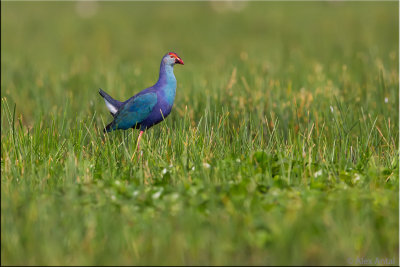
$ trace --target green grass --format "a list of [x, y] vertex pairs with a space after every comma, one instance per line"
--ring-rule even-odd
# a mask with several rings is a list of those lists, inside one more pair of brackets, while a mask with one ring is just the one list
[[[363, 260], [388, 259], [399, 265], [399, 136], [399, 107], [398, 2], [243, 2], [234, 4], [242, 10], [229, 9], [225, 3], [193, 2], [100, 2], [93, 17], [80, 17], [75, 2], [1, 2], [1, 265], [113, 264], [134, 265], [161, 264], [197, 265], [356, 264]], [[145, 133], [142, 139], [143, 154], [139, 161], [136, 151], [137, 131], [115, 132], [103, 137], [102, 128], [112, 119], [98, 93], [99, 86], [118, 99], [125, 99], [156, 82], [161, 56], [169, 50], [177, 52], [186, 64], [174, 67], [178, 83], [176, 100], [172, 113], [165, 121]]]

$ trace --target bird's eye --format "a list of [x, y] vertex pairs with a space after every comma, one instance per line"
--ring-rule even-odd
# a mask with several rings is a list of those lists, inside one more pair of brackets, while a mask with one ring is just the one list
[[175, 58], [172, 56], [170, 56], [170, 58]]

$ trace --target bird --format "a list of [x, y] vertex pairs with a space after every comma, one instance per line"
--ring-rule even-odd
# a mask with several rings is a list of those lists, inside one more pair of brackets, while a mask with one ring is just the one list
[[105, 133], [120, 129], [124, 130], [133, 129], [139, 129], [140, 131], [137, 141], [137, 150], [140, 151], [140, 140], [144, 132], [153, 126], [163, 121], [171, 112], [174, 102], [176, 91], [177, 82], [173, 70], [175, 64], [185, 65], [183, 61], [175, 52], [168, 52], [163, 56], [161, 61], [158, 80], [154, 85], [143, 90], [127, 100], [123, 102], [114, 99], [99, 87], [99, 94], [102, 96], [109, 111], [113, 117], [113, 121], [106, 126], [103, 131]]

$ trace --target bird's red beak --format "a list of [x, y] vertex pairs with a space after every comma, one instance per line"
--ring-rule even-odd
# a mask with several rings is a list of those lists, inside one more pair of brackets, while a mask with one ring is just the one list
[[180, 64], [184, 65], [184, 64], [183, 60], [179, 57], [176, 57], [178, 58], [175, 58], [175, 62], [176, 64]]

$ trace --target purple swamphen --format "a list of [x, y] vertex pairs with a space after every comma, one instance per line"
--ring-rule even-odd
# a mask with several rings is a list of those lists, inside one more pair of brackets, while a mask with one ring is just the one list
[[184, 64], [181, 58], [175, 53], [169, 51], [162, 59], [160, 67], [159, 78], [157, 82], [152, 86], [140, 92], [134, 96], [123, 102], [115, 100], [101, 89], [99, 91], [100, 95], [104, 98], [107, 107], [115, 119], [105, 127], [104, 132], [108, 132], [119, 129], [126, 130], [130, 128], [136, 129], [140, 129], [140, 133], [137, 142], [139, 151], [140, 147], [140, 139], [144, 131], [164, 120], [170, 113], [173, 105], [176, 91], [177, 82], [173, 72], [173, 68], [175, 64]]

